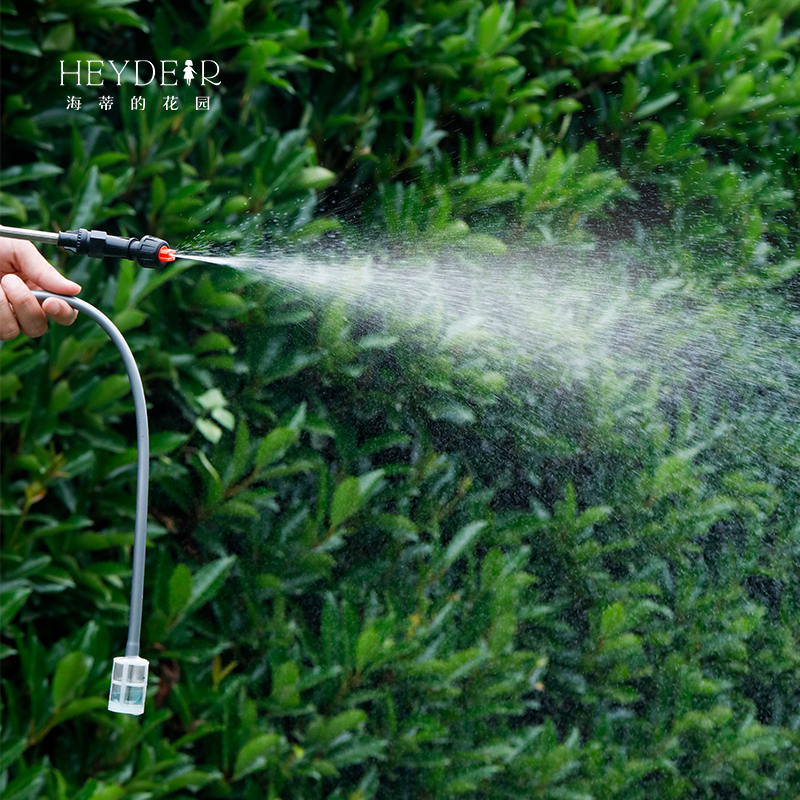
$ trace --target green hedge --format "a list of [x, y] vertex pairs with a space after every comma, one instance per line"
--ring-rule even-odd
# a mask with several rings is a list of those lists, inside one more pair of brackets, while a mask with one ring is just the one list
[[[449, 324], [360, 315], [342, 301], [313, 301], [244, 273], [177, 263], [161, 273], [47, 253], [124, 331], [140, 365], [151, 409], [152, 489], [143, 648], [154, 678], [142, 720], [106, 712], [110, 659], [124, 648], [132, 526], [134, 465], [132, 406], [114, 347], [90, 320], [1, 345], [2, 518], [0, 790], [8, 800], [220, 797], [742, 798], [794, 798], [798, 783], [800, 632], [798, 486], [797, 214], [798, 4], [759, 2], [442, 2], [345, 4], [56, 2], [45, 7], [3, 0], [2, 222], [49, 229], [88, 226], [189, 244], [233, 243], [358, 262], [363, 252], [479, 266], [509, 249], [533, 283], [555, 243], [580, 275], [607, 261], [607, 280], [631, 284], [632, 303], [649, 317], [641, 361], [609, 359], [581, 372], [537, 352], [505, 354]], [[164, 89], [144, 89], [145, 111], [130, 111], [131, 85], [110, 88], [115, 107], [101, 112], [96, 89], [59, 86], [59, 59], [219, 60], [223, 82], [204, 113], [193, 110], [196, 87], [177, 89], [181, 110], [163, 108]], [[66, 111], [67, 95], [80, 96], [81, 110]]]

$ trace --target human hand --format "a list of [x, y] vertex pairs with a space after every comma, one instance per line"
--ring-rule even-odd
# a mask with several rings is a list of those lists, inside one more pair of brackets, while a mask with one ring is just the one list
[[47, 298], [41, 303], [31, 294], [31, 289], [41, 289], [66, 295], [77, 295], [81, 289], [80, 285], [66, 278], [50, 265], [31, 242], [0, 237], [0, 341], [9, 341], [21, 333], [33, 337], [42, 336], [47, 329], [47, 316], [61, 324], [70, 325], [75, 321], [78, 312], [70, 307], [65, 301], [54, 298]]

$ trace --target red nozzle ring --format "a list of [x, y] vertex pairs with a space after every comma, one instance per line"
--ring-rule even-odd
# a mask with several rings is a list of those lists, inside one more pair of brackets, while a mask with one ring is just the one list
[[163, 245], [158, 252], [158, 258], [161, 263], [166, 263], [174, 261], [176, 256], [176, 250]]

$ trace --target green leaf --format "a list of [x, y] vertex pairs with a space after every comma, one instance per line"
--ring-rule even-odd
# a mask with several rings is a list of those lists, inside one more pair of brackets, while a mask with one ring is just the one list
[[189, 435], [176, 432], [170, 432], [161, 432], [150, 435], [150, 452], [151, 456], [163, 455], [173, 452], [188, 441]]
[[28, 746], [28, 736], [22, 736], [12, 743], [4, 742], [2, 747], [0, 747], [0, 774], [14, 763], [24, 752]]
[[31, 588], [27, 586], [15, 586], [15, 587], [3, 590], [0, 594], [0, 629], [5, 629], [13, 620], [16, 615], [23, 606], [32, 592]]
[[243, 195], [235, 195], [226, 200], [222, 208], [222, 214], [226, 216], [233, 214], [241, 214], [247, 211], [250, 205], [249, 199]]
[[624, 604], [621, 602], [615, 602], [604, 609], [601, 618], [601, 634], [604, 639], [614, 637], [624, 629], [626, 625], [626, 613]]
[[487, 234], [471, 233], [460, 241], [462, 248], [467, 248], [471, 249], [475, 252], [490, 255], [502, 255], [508, 252], [508, 246], [502, 241], [496, 237]]
[[588, 509], [581, 513], [575, 524], [576, 528], [580, 529], [603, 522], [613, 513], [613, 509], [607, 506], [596, 506]]
[[684, 454], [676, 454], [668, 457], [658, 466], [653, 477], [652, 486], [651, 500], [659, 500], [670, 494], [678, 494], [696, 487], [697, 483], [694, 477], [690, 459]]
[[191, 573], [188, 567], [184, 564], [178, 564], [170, 577], [168, 601], [169, 616], [174, 618], [180, 614], [187, 605], [191, 596], [193, 581]]
[[237, 2], [220, 2], [214, 4], [208, 27], [212, 39], [220, 38], [224, 34], [234, 28], [240, 28], [242, 25], [242, 17], [243, 11], [242, 4]]
[[4, 48], [26, 54], [31, 56], [38, 57], [42, 55], [40, 50], [36, 43], [30, 36], [25, 28], [12, 27], [8, 25], [3, 25], [0, 29], [0, 44]]
[[88, 798], [88, 800], [118, 800], [126, 794], [125, 788], [117, 785], [107, 785], [99, 785]]
[[480, 17], [477, 43], [478, 49], [482, 54], [491, 55], [497, 50], [496, 46], [500, 39], [503, 32], [501, 24], [502, 12], [497, 3], [492, 3], [483, 12]]
[[73, 45], [75, 37], [75, 32], [73, 22], [68, 22], [52, 28], [44, 39], [41, 48], [44, 52], [51, 51], [65, 51], [70, 49]]
[[206, 771], [197, 769], [182, 771], [165, 780], [163, 787], [166, 794], [171, 794], [181, 789], [189, 789], [194, 792], [213, 781], [219, 780], [222, 776], [220, 772], [216, 771]]
[[113, 317], [113, 322], [121, 332], [132, 330], [140, 326], [147, 318], [147, 315], [143, 310], [131, 308], [125, 308]]
[[301, 700], [299, 692], [298, 683], [300, 675], [297, 665], [291, 660], [280, 665], [273, 673], [272, 688], [271, 697], [281, 706], [295, 707], [300, 705]]
[[325, 743], [329, 743], [346, 731], [353, 729], [365, 723], [367, 718], [365, 712], [359, 709], [352, 709], [347, 711], [343, 712], [319, 725], [309, 729], [309, 737]]
[[516, 616], [513, 611], [505, 611], [497, 615], [492, 624], [489, 636], [489, 646], [492, 652], [496, 655], [500, 655], [504, 650], [512, 645], [516, 633], [517, 621]]
[[216, 408], [211, 411], [212, 418], [226, 429], [232, 431], [235, 426], [235, 416], [226, 408]]
[[225, 408], [228, 404], [227, 400], [218, 388], [212, 388], [197, 397], [197, 400], [202, 407], [208, 411], [220, 408]]
[[64, 656], [59, 662], [56, 668], [52, 684], [52, 695], [54, 706], [59, 709], [75, 694], [80, 690], [82, 684], [88, 673], [91, 661], [82, 653], [78, 652], [71, 652]]
[[382, 644], [381, 637], [375, 629], [370, 627], [365, 630], [360, 634], [356, 644], [356, 667], [359, 672], [363, 671], [364, 667], [377, 659], [380, 654]]
[[384, 469], [377, 469], [359, 476], [358, 481], [360, 499], [362, 504], [374, 494], [377, 489], [384, 474]]
[[199, 337], [192, 346], [194, 353], [204, 353], [210, 351], [218, 350], [231, 351], [233, 347], [229, 337], [219, 332], [209, 332]]
[[0, 171], [0, 187], [4, 187], [22, 182], [34, 181], [61, 174], [63, 170], [62, 168], [50, 163], [32, 163], [34, 164], [12, 166]]
[[41, 759], [29, 767], [22, 769], [13, 781], [3, 786], [3, 800], [39, 800], [43, 788], [51, 771], [51, 767]]
[[336, 528], [358, 511], [361, 505], [361, 497], [358, 478], [352, 477], [348, 477], [337, 486], [332, 503], [330, 515], [330, 523], [332, 528]]
[[661, 97], [641, 105], [633, 116], [634, 121], [644, 119], [653, 115], [667, 106], [672, 104], [678, 100], [680, 95], [676, 92], [669, 92]]
[[431, 400], [425, 404], [425, 408], [434, 420], [446, 420], [458, 425], [463, 425], [475, 422], [475, 416], [471, 409], [464, 405], [455, 401], [449, 400], [437, 401], [439, 400]]
[[226, 556], [204, 566], [192, 576], [192, 585], [189, 599], [184, 608], [184, 613], [187, 614], [195, 610], [211, 600], [221, 588], [231, 571], [236, 561], [236, 556]]
[[197, 419], [196, 424], [197, 428], [204, 437], [213, 444], [215, 444], [219, 442], [222, 436], [222, 429], [211, 421], [206, 419]]
[[81, 191], [75, 207], [75, 212], [71, 222], [70, 229], [85, 227], [91, 229], [104, 202], [103, 194], [100, 188], [99, 171], [98, 166], [93, 166], [89, 169], [83, 182]]
[[158, 211], [164, 205], [167, 195], [165, 180], [159, 175], [155, 175], [153, 179], [151, 191], [151, 208], [153, 212]]
[[444, 566], [446, 568], [453, 564], [464, 552], [476, 538], [480, 532], [488, 524], [484, 521], [476, 521], [467, 525], [458, 531], [450, 542], [445, 552], [444, 559]]
[[7, 645], [0, 643], [0, 660], [17, 654], [18, 652], [17, 650]]
[[375, 492], [379, 487], [384, 471], [380, 469], [365, 474], [357, 478], [351, 476], [342, 481], [335, 491], [330, 512], [330, 527], [335, 528], [354, 515]]
[[672, 46], [669, 42], [654, 40], [636, 42], [625, 55], [623, 63], [632, 63], [636, 61], [640, 61], [658, 54], [672, 50]]
[[321, 166], [307, 167], [300, 170], [294, 175], [288, 186], [292, 189], [301, 190], [317, 189], [318, 190], [324, 189], [334, 181], [336, 177], [335, 173]]
[[129, 380], [126, 375], [112, 375], [101, 380], [88, 397], [85, 406], [87, 410], [93, 410], [109, 404], [119, 399], [129, 392], [130, 388]]
[[2, 374], [0, 377], [0, 402], [7, 400], [14, 399], [22, 387], [22, 382], [19, 376], [15, 374]]
[[56, 712], [52, 719], [52, 723], [56, 725], [75, 717], [101, 708], [106, 709], [108, 701], [107, 698], [97, 697], [86, 697], [73, 700]]
[[268, 435], [263, 438], [258, 447], [255, 464], [256, 468], [260, 469], [277, 460], [283, 457], [290, 446], [298, 439], [299, 431], [286, 427], [280, 427], [272, 430]]
[[325, 234], [331, 231], [340, 229], [341, 226], [338, 220], [331, 218], [319, 217], [306, 223], [292, 232], [288, 237], [289, 241], [295, 243], [310, 243], [319, 239]]
[[251, 451], [250, 444], [250, 432], [246, 420], [241, 418], [237, 427], [233, 452], [227, 469], [225, 475], [225, 483], [230, 485], [242, 476], [248, 468], [250, 460]]
[[[268, 764], [268, 751], [278, 748], [281, 743], [281, 737], [273, 732], [257, 736], [246, 743], [240, 750], [235, 760], [233, 780], [239, 780], [247, 775], [264, 767]], [[277, 753], [274, 758], [277, 760]]]

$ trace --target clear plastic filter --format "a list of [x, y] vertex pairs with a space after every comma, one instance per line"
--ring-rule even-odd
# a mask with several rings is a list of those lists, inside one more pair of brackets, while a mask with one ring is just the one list
[[143, 715], [147, 684], [149, 661], [137, 656], [114, 657], [111, 685], [108, 706], [109, 711], [134, 715]]

